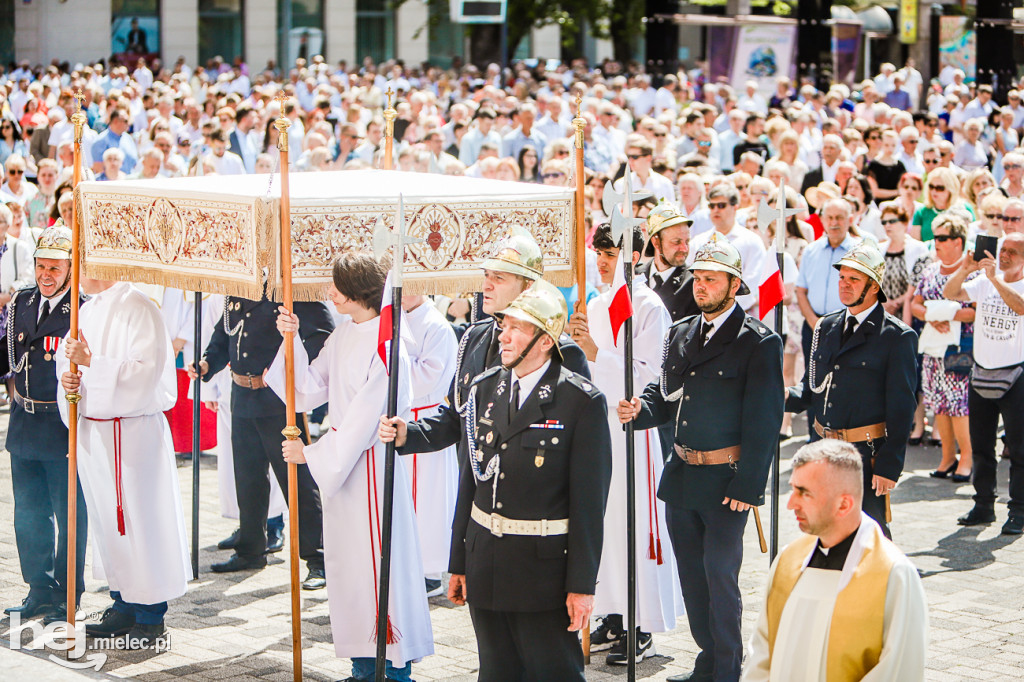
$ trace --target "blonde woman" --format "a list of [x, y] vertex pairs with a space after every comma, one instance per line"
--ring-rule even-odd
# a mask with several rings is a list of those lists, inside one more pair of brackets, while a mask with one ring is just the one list
[[979, 195], [986, 189], [996, 186], [995, 178], [987, 168], [982, 167], [971, 171], [967, 176], [963, 184], [963, 195], [967, 203], [974, 211], [977, 216], [978, 200]]
[[974, 220], [974, 213], [961, 196], [961, 184], [955, 172], [947, 167], [938, 167], [928, 173], [925, 189], [925, 206], [915, 212], [912, 221], [911, 236], [924, 242], [931, 241], [933, 237], [931, 226], [936, 216], [943, 211], [958, 207], [966, 209]]
[[789, 185], [798, 188], [802, 186], [804, 177], [809, 170], [807, 164], [800, 160], [799, 155], [800, 150], [798, 134], [794, 130], [790, 129], [780, 134], [778, 141], [778, 154], [776, 159], [786, 163], [789, 168]]
[[979, 234], [993, 236], [1001, 239], [1004, 234], [1003, 212], [1009, 200], [999, 190], [990, 190], [980, 200], [977, 214], [978, 220], [970, 224], [967, 235], [967, 248], [972, 250], [975, 239]]

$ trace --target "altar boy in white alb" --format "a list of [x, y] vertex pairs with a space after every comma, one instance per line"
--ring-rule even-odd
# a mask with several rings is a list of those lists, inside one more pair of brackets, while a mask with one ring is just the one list
[[[384, 478], [385, 448], [376, 435], [379, 415], [386, 412], [389, 379], [384, 361], [378, 354], [378, 335], [381, 303], [387, 271], [368, 253], [349, 253], [334, 263], [331, 299], [339, 313], [351, 316], [332, 332], [319, 356], [310, 364], [302, 343], [295, 340], [295, 392], [297, 412], [305, 412], [328, 401], [331, 428], [314, 445], [304, 446], [301, 440], [283, 442], [283, 456], [287, 462], [307, 463], [322, 497], [324, 525], [324, 556], [332, 634], [337, 657], [352, 657], [352, 678], [372, 681], [375, 671], [377, 604]], [[390, 596], [387, 632], [378, 635], [388, 637], [386, 678], [406, 682], [411, 679], [411, 663], [433, 653], [433, 640], [418, 536], [406, 467], [395, 466]], [[410, 364], [403, 350], [399, 377], [398, 414], [406, 419], [410, 415]], [[265, 376], [270, 387], [284, 400], [284, 351], [283, 346]], [[282, 334], [298, 332], [299, 318], [281, 307], [277, 327]]]
[[[664, 462], [658, 432], [654, 429], [634, 432], [637, 565], [637, 659], [655, 655], [652, 633], [673, 630], [682, 605], [674, 555], [669, 544], [664, 505], [656, 496]], [[593, 612], [606, 615], [592, 638], [592, 648], [609, 649], [607, 664], [628, 664], [623, 616], [628, 606], [626, 442], [616, 411], [611, 407], [607, 414], [612, 435], [612, 479], [604, 521], [605, 548], [602, 552]], [[625, 254], [620, 254], [622, 244], [613, 242], [608, 224], [597, 228], [593, 240], [600, 277], [611, 289], [589, 302], [587, 315], [577, 312], [572, 316], [568, 331], [587, 356], [593, 381], [613, 406], [625, 392], [624, 325], [616, 328], [613, 320], [622, 321], [615, 309], [622, 304], [625, 281], [622, 271]], [[660, 376], [664, 341], [672, 320], [660, 297], [650, 289], [643, 274], [636, 274], [632, 285], [633, 353], [633, 381], [636, 392]], [[634, 229], [632, 263], [637, 264], [644, 245], [640, 228]]]
[[[452, 525], [458, 488], [458, 463], [455, 445], [436, 452], [406, 455], [402, 457], [411, 480], [412, 499], [418, 528], [428, 597], [443, 594], [445, 587], [441, 581], [442, 573], [447, 570], [450, 551]], [[413, 421], [437, 414], [453, 381], [458, 343], [454, 331], [444, 316], [422, 295], [403, 296], [403, 341], [411, 363], [412, 417]]]
[[751, 640], [742, 678], [743, 682], [922, 682], [928, 644], [928, 613], [922, 582], [913, 564], [882, 532], [877, 523], [861, 511], [863, 480], [861, 454], [849, 443], [828, 439], [802, 447], [792, 458], [791, 492], [787, 507], [793, 510], [801, 530], [806, 534], [783, 549], [771, 567], [766, 602]]
[[[81, 289], [92, 297], [81, 306], [80, 341], [66, 339], [56, 369], [66, 393], [80, 392], [78, 431], [78, 470], [89, 511], [91, 538], [102, 562], [114, 602], [104, 613], [99, 623], [86, 624], [86, 634], [97, 637], [128, 635], [129, 647], [145, 647], [164, 633], [163, 619], [169, 600], [185, 594], [191, 571], [171, 435], [163, 412], [175, 405], [176, 379], [171, 343], [158, 307], [131, 284], [82, 278]], [[68, 403], [59, 399], [62, 418], [68, 422]], [[69, 362], [78, 363], [78, 373], [70, 373]]]

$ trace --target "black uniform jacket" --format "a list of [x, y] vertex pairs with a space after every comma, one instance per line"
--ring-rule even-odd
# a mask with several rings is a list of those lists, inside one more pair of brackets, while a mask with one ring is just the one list
[[[489, 364], [487, 358], [494, 334], [498, 333], [497, 322], [492, 318], [487, 318], [468, 326], [462, 336], [458, 350], [456, 372], [446, 401], [435, 415], [409, 424], [407, 440], [404, 446], [398, 450], [400, 454], [435, 452], [458, 443], [460, 468], [466, 461], [467, 452], [462, 430], [462, 424], [457, 407], [464, 403], [470, 386], [475, 378], [489, 368], [500, 366], [500, 355], [496, 355]], [[569, 370], [590, 379], [588, 360], [584, 353], [567, 334], [562, 334], [559, 340], [559, 347], [563, 356], [562, 364]]]
[[782, 345], [780, 337], [736, 306], [705, 346], [700, 346], [701, 315], [686, 318], [671, 326], [666, 342], [668, 347], [662, 372], [668, 396], [683, 388], [678, 400], [666, 401], [657, 382], [649, 384], [642, 394], [642, 409], [636, 421], [637, 429], [647, 429], [675, 420], [675, 443], [696, 450], [705, 451], [740, 445], [741, 451], [738, 465], [689, 465], [676, 455], [669, 458], [662, 475], [658, 496], [667, 503], [686, 509], [707, 509], [720, 507], [725, 496], [755, 506], [763, 503], [766, 480], [775, 451], [783, 415], [784, 385], [782, 374]]
[[[216, 326], [204, 354], [209, 370], [202, 380], [208, 381], [229, 363], [233, 372], [245, 375], [260, 376], [271, 365], [279, 350], [283, 339], [276, 326], [279, 304], [264, 298], [258, 301], [227, 296], [222, 320]], [[317, 302], [295, 302], [293, 311], [300, 319], [299, 335], [311, 363], [316, 358], [334, 327], [333, 320], [325, 304]], [[252, 389], [232, 384], [232, 410], [245, 417], [266, 416], [281, 413], [284, 409], [284, 403], [270, 388]]]
[[[462, 466], [452, 537], [450, 572], [466, 575], [468, 600], [474, 607], [500, 611], [534, 612], [564, 608], [568, 593], [594, 594], [602, 548], [604, 516], [611, 475], [611, 445], [605, 397], [590, 381], [568, 370], [555, 358], [510, 423], [511, 371], [495, 367], [476, 378], [476, 442], [473, 447], [477, 469], [484, 473], [492, 459], [500, 455], [496, 494], [493, 479], [477, 482], [472, 466]], [[470, 518], [474, 503], [481, 511], [519, 520], [568, 519], [568, 535], [541, 536], [497, 535]]]
[[701, 313], [693, 296], [693, 275], [685, 265], [676, 267], [669, 280], [656, 289], [652, 286], [651, 271], [654, 270], [653, 261], [649, 261], [637, 268], [637, 272], [645, 275], [649, 285], [661, 299], [674, 322], [678, 321], [686, 317]]
[[[24, 360], [19, 371], [14, 376], [15, 388], [20, 396], [36, 401], [48, 402], [55, 408], [56, 401], [65, 399], [63, 390], [58, 391], [58, 379], [55, 369], [56, 352], [64, 352], [63, 347], [46, 349], [54, 343], [46, 338], [59, 338], [61, 343], [70, 330], [70, 294], [66, 293], [55, 308], [41, 324], [37, 324], [42, 298], [37, 287], [30, 287], [17, 292], [9, 305], [8, 323], [0, 352], [0, 377], [9, 374]], [[68, 450], [68, 431], [56, 409], [38, 410], [30, 415], [22, 406], [12, 401], [6, 446], [13, 456], [35, 460], [53, 460], [66, 458]]]
[[816, 383], [821, 385], [832, 372], [831, 387], [816, 394], [810, 388], [810, 369], [806, 373], [801, 387], [790, 388], [786, 411], [799, 412], [813, 404], [819, 422], [825, 427], [836, 429], [856, 428], [886, 422], [887, 436], [870, 444], [857, 444], [862, 451], [875, 456], [874, 474], [896, 481], [903, 470], [907, 442], [911, 431], [916, 403], [917, 370], [916, 351], [918, 338], [915, 332], [883, 309], [880, 303], [857, 328], [847, 343], [841, 347], [841, 339], [845, 322], [845, 310], [819, 318], [818, 342], [811, 356]]

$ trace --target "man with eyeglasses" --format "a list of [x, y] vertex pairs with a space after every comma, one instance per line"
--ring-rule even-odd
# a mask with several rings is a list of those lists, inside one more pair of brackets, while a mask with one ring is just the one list
[[696, 146], [694, 151], [682, 157], [676, 164], [680, 167], [696, 165], [707, 167], [712, 172], [716, 174], [720, 173], [718, 154], [714, 153], [714, 131], [710, 128], [697, 128], [694, 139]]
[[1020, 199], [1015, 198], [1007, 201], [1002, 213], [1003, 229], [1004, 235], [1015, 233], [1024, 233], [1024, 202]]
[[14, 197], [23, 205], [32, 200], [38, 192], [36, 185], [24, 181], [26, 169], [26, 160], [19, 154], [11, 154], [7, 159], [5, 164], [6, 180], [0, 188], [0, 192], [4, 192]]
[[[641, 190], [649, 192], [658, 200], [674, 201], [674, 188], [672, 182], [667, 178], [651, 170], [653, 158], [653, 147], [649, 142], [638, 136], [631, 136], [627, 142], [626, 153], [630, 170], [633, 174], [632, 183], [634, 191]], [[615, 184], [616, 192], [623, 192], [623, 180], [619, 179]]]
[[[1006, 437], [1006, 455], [1010, 462], [1008, 518], [1002, 528], [1002, 534], [1017, 535], [1024, 533], [1024, 420], [1024, 380], [1020, 379], [1024, 358], [1024, 327], [1020, 324], [1024, 311], [1024, 235], [1016, 233], [1004, 237], [997, 259], [990, 252], [980, 261], [975, 261], [970, 253], [964, 256], [960, 268], [947, 282], [942, 295], [951, 300], [976, 302], [977, 306], [973, 354], [975, 363], [968, 400], [970, 415], [969, 421], [973, 460], [974, 507], [957, 521], [961, 526], [986, 525], [995, 522], [996, 481], [997, 459], [995, 453], [996, 437], [1000, 416], [1004, 422]], [[966, 282], [968, 275], [982, 269], [986, 275]], [[1017, 212], [1021, 207], [1019, 201], [1015, 200]]]
[[909, 126], [905, 126], [899, 133], [901, 146], [901, 150], [897, 158], [902, 162], [907, 172], [919, 175], [923, 175], [925, 171], [918, 149], [920, 135], [916, 128]]
[[[756, 281], [760, 274], [765, 250], [763, 239], [736, 221], [740, 193], [729, 183], [719, 183], [708, 192], [708, 206], [710, 219], [714, 229], [691, 238], [690, 253], [695, 254], [713, 237], [724, 238], [734, 246], [741, 256], [743, 277], [744, 281]], [[757, 292], [752, 292], [736, 296], [736, 301], [742, 309], [749, 312], [757, 307]], [[693, 263], [693, 255], [687, 261]]]

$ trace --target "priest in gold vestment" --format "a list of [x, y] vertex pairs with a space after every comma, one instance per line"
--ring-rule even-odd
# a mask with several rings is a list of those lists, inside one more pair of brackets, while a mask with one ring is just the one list
[[928, 616], [924, 589], [914, 564], [885, 536], [876, 522], [860, 511], [863, 492], [861, 456], [853, 446], [837, 440], [824, 440], [805, 446], [794, 455], [791, 479], [792, 492], [787, 507], [793, 511], [804, 535], [783, 549], [771, 567], [766, 601], [750, 643], [742, 678], [743, 682], [851, 682], [855, 680], [915, 682], [924, 680], [928, 633]]

